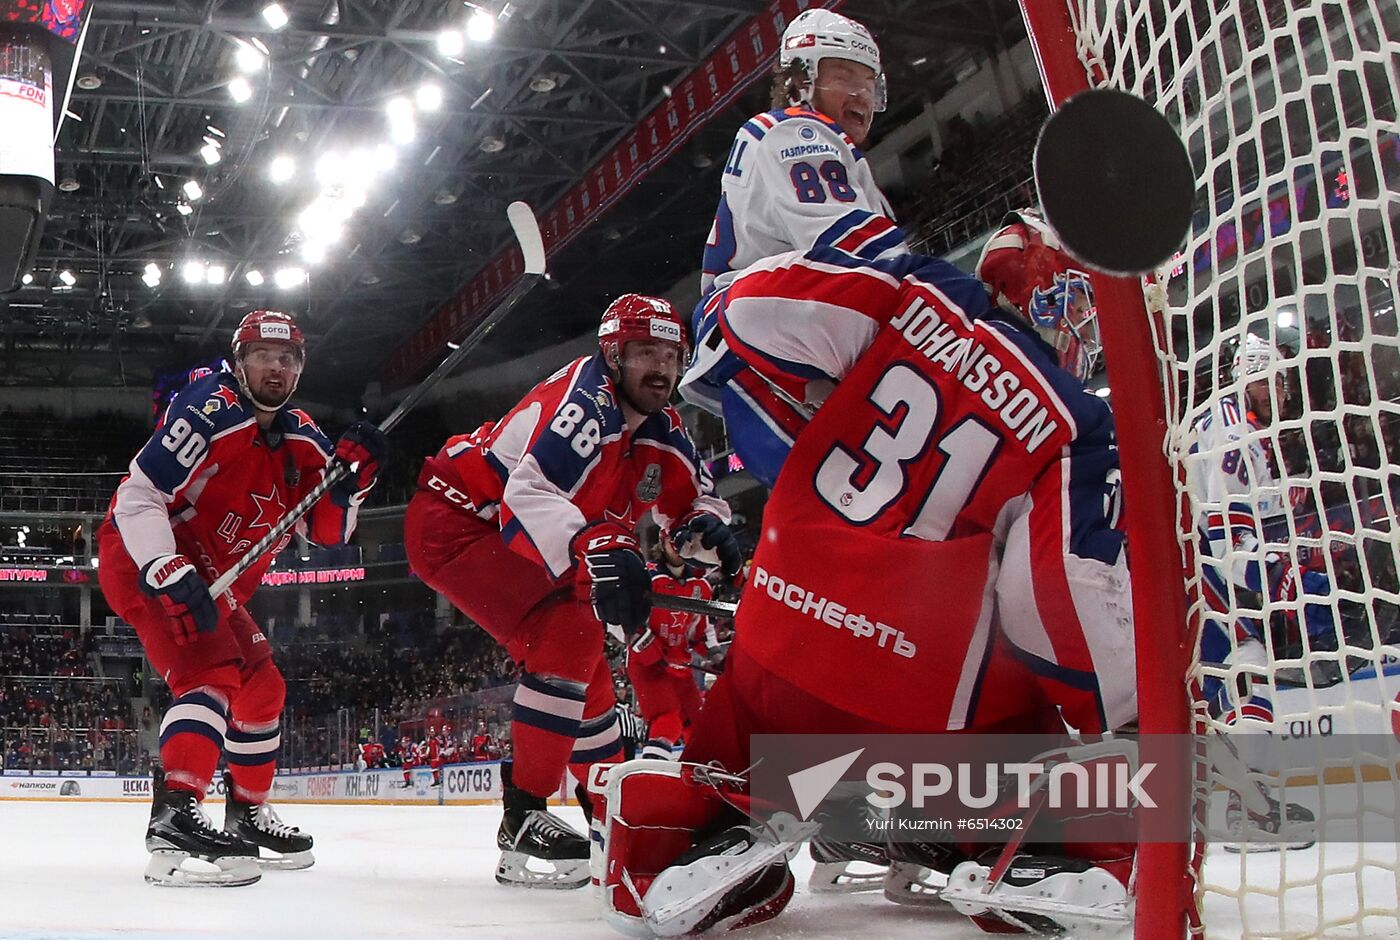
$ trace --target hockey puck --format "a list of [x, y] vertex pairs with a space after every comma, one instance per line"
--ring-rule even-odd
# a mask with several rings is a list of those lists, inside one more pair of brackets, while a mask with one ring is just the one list
[[1034, 154], [1034, 174], [1044, 215], [1071, 254], [1098, 271], [1118, 275], [1141, 275], [1163, 265], [1182, 247], [1190, 224], [1196, 183], [1188, 153], [1170, 122], [1143, 100], [1118, 90], [1096, 89], [1073, 96], [1043, 125]]

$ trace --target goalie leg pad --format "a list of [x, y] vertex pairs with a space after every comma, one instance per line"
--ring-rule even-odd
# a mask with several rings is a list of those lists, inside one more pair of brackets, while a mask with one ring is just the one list
[[711, 826], [727, 808], [715, 790], [702, 787], [683, 778], [681, 764], [671, 761], [639, 759], [609, 766], [606, 772], [590, 780], [590, 791], [601, 798], [595, 801], [595, 822], [600, 823], [603, 848], [602, 887], [605, 921], [620, 931], [637, 937], [651, 934], [645, 923], [641, 899], [657, 874], [694, 845], [694, 831]]

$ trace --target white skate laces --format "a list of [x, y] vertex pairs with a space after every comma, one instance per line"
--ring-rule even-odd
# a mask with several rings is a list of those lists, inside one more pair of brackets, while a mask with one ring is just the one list
[[270, 804], [263, 803], [258, 805], [254, 815], [254, 825], [261, 831], [280, 838], [287, 838], [299, 834], [299, 828], [285, 824], [280, 818]]

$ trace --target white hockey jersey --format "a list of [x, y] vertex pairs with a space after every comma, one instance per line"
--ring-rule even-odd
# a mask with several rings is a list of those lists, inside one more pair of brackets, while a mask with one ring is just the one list
[[770, 488], [795, 435], [807, 418], [802, 409], [774, 394], [729, 353], [720, 334], [715, 329], [715, 311], [707, 302], [743, 269], [763, 259], [790, 251], [829, 246], [868, 262], [906, 253], [905, 240], [862, 152], [834, 121], [819, 112], [794, 106], [757, 115], [741, 126], [730, 150], [722, 177], [721, 195], [702, 261], [701, 301], [691, 318], [696, 354], [679, 390], [685, 399], [725, 418], [728, 437], [747, 468]]
[[832, 120], [817, 111], [795, 107], [758, 114], [741, 127], [731, 147], [721, 180], [721, 197], [703, 257], [701, 291], [703, 298], [732, 280], [736, 272], [765, 257], [840, 240], [839, 249], [868, 260], [905, 251], [902, 234], [894, 224], [891, 208], [879, 189], [863, 153]]
[[1254, 422], [1235, 396], [1225, 396], [1205, 406], [1191, 425], [1187, 461], [1189, 494], [1205, 552], [1223, 564], [1215, 566], [1221, 578], [1256, 592], [1262, 588], [1260, 562], [1272, 562], [1276, 557], [1267, 554], [1261, 542], [1262, 523], [1289, 512], [1286, 489], [1278, 473], [1272, 441], [1267, 431]]

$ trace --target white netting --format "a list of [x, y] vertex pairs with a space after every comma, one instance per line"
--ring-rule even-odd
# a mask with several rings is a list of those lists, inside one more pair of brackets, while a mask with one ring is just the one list
[[[1235, 855], [1206, 826], [1198, 898], [1207, 936], [1400, 936], [1394, 841], [1343, 842], [1325, 837], [1327, 822], [1346, 819], [1366, 831], [1394, 833], [1400, 802], [1396, 774], [1400, 679], [1397, 512], [1400, 496], [1400, 341], [1397, 337], [1397, 218], [1400, 214], [1400, 6], [1393, 0], [1080, 0], [1071, 3], [1080, 59], [1092, 83], [1130, 90], [1152, 103], [1176, 125], [1190, 152], [1197, 177], [1196, 217], [1185, 253], [1164, 277], [1167, 301], [1153, 321], [1169, 426], [1168, 457], [1176, 473], [1192, 627], [1206, 639], [1189, 675], [1198, 722], [1217, 733], [1262, 730], [1271, 701], [1273, 740], [1300, 739], [1319, 756], [1328, 737], [1365, 734], [1367, 756], [1333, 769], [1328, 779], [1366, 776], [1370, 782], [1289, 785], [1264, 772], [1255, 774], [1271, 795], [1312, 808], [1323, 832], [1315, 849]], [[1235, 351], [1251, 332], [1258, 355], [1235, 376]], [[1219, 786], [1203, 788], [1215, 824], [1224, 816]]]

